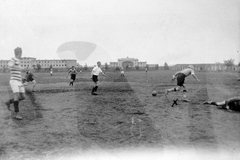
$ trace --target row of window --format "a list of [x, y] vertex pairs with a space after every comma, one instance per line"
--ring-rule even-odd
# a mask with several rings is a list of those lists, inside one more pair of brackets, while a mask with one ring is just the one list
[[[57, 67], [64, 66], [68, 66], [65, 64], [58, 64], [54, 65], [51, 66], [55, 67], [56, 65]], [[50, 67], [51, 65], [47, 65], [49, 64], [41, 65], [40, 63], [40, 66]]]

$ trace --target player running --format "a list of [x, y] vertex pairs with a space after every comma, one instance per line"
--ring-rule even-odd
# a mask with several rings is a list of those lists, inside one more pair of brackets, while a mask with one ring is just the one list
[[186, 92], [187, 92], [186, 88], [184, 84], [185, 78], [189, 76], [190, 75], [192, 75], [196, 80], [200, 82], [200, 81], [196, 76], [194, 72], [194, 67], [193, 65], [189, 65], [186, 69], [184, 69], [181, 71], [176, 72], [173, 76], [172, 80], [173, 82], [176, 78], [177, 79], [177, 83], [178, 87], [175, 87], [170, 89], [166, 89], [165, 91], [165, 95], [167, 96], [169, 92], [173, 92], [180, 91], [182, 87], [183, 89], [183, 94], [184, 92], [183, 97], [184, 97], [183, 100], [188, 102], [191, 100], [187, 99]]
[[210, 101], [206, 101], [202, 104], [206, 104], [218, 106], [223, 109], [232, 110], [240, 111], [240, 98], [239, 96], [237, 97], [230, 98], [226, 100], [221, 102]]
[[77, 71], [75, 67], [76, 66], [72, 66], [72, 67], [68, 72], [68, 74], [66, 78], [68, 78], [68, 77], [70, 73], [70, 80], [71, 78], [69, 85], [69, 86], [72, 85], [73, 86], [74, 81], [75, 83]]
[[97, 67], [96, 65], [92, 70], [91, 75], [91, 79], [93, 80], [94, 84], [94, 86], [91, 93], [93, 95], [99, 95], [95, 92], [97, 92], [98, 86], [98, 77], [100, 73], [104, 76], [107, 77], [107, 75], [105, 75], [102, 71], [100, 67], [101, 67], [101, 63], [99, 60], [97, 63]]
[[18, 47], [14, 50], [15, 54], [15, 58], [12, 58], [8, 63], [8, 65], [10, 69], [10, 86], [12, 90], [13, 94], [13, 98], [8, 100], [5, 104], [7, 105], [8, 109], [9, 110], [10, 110], [10, 106], [13, 102], [15, 114], [14, 118], [18, 120], [22, 120], [22, 118], [20, 114], [19, 113], [19, 101], [21, 101], [25, 99], [25, 89], [23, 83], [22, 85], [22, 81], [21, 72], [22, 68], [20, 64], [20, 60], [22, 55], [22, 49]]
[[36, 84], [37, 83], [35, 79], [38, 78], [30, 71], [32, 70], [27, 70], [25, 78], [26, 80], [26, 82], [24, 82], [24, 85], [28, 85], [29, 82], [33, 83], [32, 90], [32, 92], [35, 92], [35, 88]]

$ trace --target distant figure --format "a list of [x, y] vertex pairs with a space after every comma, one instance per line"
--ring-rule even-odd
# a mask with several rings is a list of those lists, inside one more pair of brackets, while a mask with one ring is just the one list
[[21, 72], [23, 68], [22, 68], [20, 64], [20, 60], [22, 56], [22, 49], [18, 47], [14, 50], [15, 54], [15, 58], [12, 58], [8, 63], [8, 65], [10, 69], [10, 86], [12, 90], [13, 94], [13, 98], [8, 100], [8, 101], [4, 103], [7, 105], [8, 110], [10, 110], [10, 106], [13, 102], [14, 108], [15, 113], [14, 118], [18, 120], [22, 120], [22, 118], [20, 114], [19, 113], [19, 102], [25, 99], [25, 90], [24, 86], [22, 82]]
[[97, 63], [97, 67], [96, 65], [92, 70], [91, 75], [91, 79], [93, 80], [94, 84], [94, 86], [91, 93], [93, 95], [99, 95], [95, 92], [97, 92], [98, 86], [98, 77], [100, 73], [104, 76], [107, 77], [107, 75], [105, 75], [102, 71], [100, 67], [101, 67], [101, 62], [98, 61]]
[[145, 69], [146, 75], [148, 71], [148, 70], [146, 67]]
[[50, 72], [51, 77], [53, 74], [53, 69], [51, 67]]
[[121, 70], [121, 76], [124, 76], [124, 70]]
[[69, 85], [72, 85], [73, 86], [74, 81], [75, 83], [77, 71], [75, 67], [76, 66], [72, 66], [72, 67], [68, 72], [67, 79], [70, 73], [70, 80]]
[[189, 101], [191, 100], [188, 100], [186, 94], [187, 90], [185, 88], [184, 84], [185, 78], [189, 76], [190, 75], [191, 75], [198, 81], [200, 81], [196, 76], [194, 72], [194, 67], [191, 65], [190, 64], [187, 68], [182, 70], [183, 71], [176, 72], [173, 76], [172, 81], [174, 81], [177, 77], [177, 83], [178, 87], [175, 87], [170, 89], [166, 89], [165, 91], [165, 95], [167, 96], [169, 92], [174, 92], [182, 90], [180, 89], [183, 88], [183, 90], [184, 96], [183, 94], [184, 99], [183, 100], [188, 102]]
[[202, 104], [207, 104], [211, 105], [220, 106], [220, 108], [229, 110], [233, 110], [240, 111], [240, 98], [239, 96], [237, 97], [230, 98], [221, 102], [210, 101], [206, 101]]
[[35, 92], [35, 88], [36, 84], [37, 83], [35, 79], [38, 78], [30, 71], [32, 70], [27, 70], [25, 78], [26, 80], [24, 83], [24, 85], [28, 85], [29, 82], [33, 83], [32, 92]]

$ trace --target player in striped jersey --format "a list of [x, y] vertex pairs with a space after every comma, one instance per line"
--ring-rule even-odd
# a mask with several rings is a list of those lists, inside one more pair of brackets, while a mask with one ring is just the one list
[[73, 87], [73, 84], [76, 79], [77, 70], [76, 70], [75, 66], [71, 66], [73, 67], [68, 71], [67, 79], [70, 73], [70, 77], [71, 79], [69, 85], [72, 85]]
[[10, 69], [10, 86], [13, 92], [13, 98], [8, 100], [5, 104], [6, 104], [9, 110], [10, 110], [10, 106], [13, 102], [14, 107], [15, 115], [14, 117], [19, 120], [23, 119], [22, 118], [19, 113], [19, 101], [24, 100], [25, 98], [25, 90], [24, 86], [22, 82], [21, 72], [22, 68], [20, 64], [20, 59], [22, 55], [22, 49], [18, 47], [14, 50], [15, 54], [15, 58], [12, 58], [8, 63], [8, 65]]

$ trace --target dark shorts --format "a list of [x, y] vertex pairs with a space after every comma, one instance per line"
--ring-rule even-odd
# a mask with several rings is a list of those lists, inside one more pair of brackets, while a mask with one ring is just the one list
[[234, 102], [229, 102], [228, 105], [229, 105], [229, 109], [237, 111], [240, 111], [240, 102], [238, 101], [232, 101]]
[[95, 83], [96, 82], [98, 81], [98, 76], [94, 75], [93, 74], [92, 79]]
[[27, 82], [31, 82], [35, 79], [32, 77], [28, 77], [26, 78]]
[[186, 76], [184, 75], [186, 74], [180, 73], [177, 75], [177, 85], [179, 86], [183, 86], [185, 79]]
[[71, 79], [75, 81], [76, 77], [76, 74], [71, 74]]

